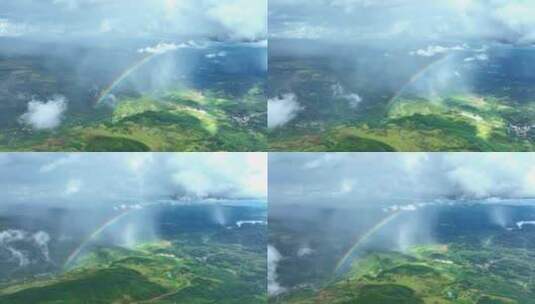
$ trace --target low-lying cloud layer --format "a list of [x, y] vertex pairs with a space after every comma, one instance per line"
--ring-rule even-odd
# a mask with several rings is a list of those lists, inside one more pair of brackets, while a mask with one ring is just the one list
[[17, 36], [32, 35], [40, 37], [48, 36], [61, 37], [106, 35], [111, 36], [140, 37], [207, 36], [225, 39], [250, 40], [258, 40], [265, 39], [267, 30], [267, 0], [139, 0], [135, 1], [123, 0], [24, 0], [22, 1], [1, 1], [0, 6], [0, 36]]
[[267, 176], [266, 155], [261, 153], [253, 154], [231, 154], [223, 153], [205, 154], [201, 153], [183, 154], [120, 153], [102, 154], [93, 153], [59, 154], [8, 154], [0, 155], [0, 169], [3, 173], [0, 179], [0, 189], [3, 203], [18, 203], [55, 204], [75, 207], [104, 204], [119, 205], [123, 203], [135, 204], [162, 199], [190, 200], [223, 199], [254, 199], [265, 200], [267, 193]]
[[282, 38], [330, 39], [352, 41], [368, 39], [438, 40], [462, 40], [471, 39], [518, 43], [522, 44], [535, 42], [535, 21], [532, 17], [535, 13], [535, 2], [520, 0], [441, 0], [431, 1], [409, 0], [387, 0], [381, 1], [359, 0], [271, 0], [270, 5], [270, 36]]
[[413, 205], [439, 199], [500, 199], [535, 198], [535, 155], [527, 154], [503, 153], [474, 154], [464, 153], [443, 154], [408, 153], [382, 154], [378, 153], [338, 154], [298, 154], [280, 153], [269, 156], [269, 190], [270, 204], [293, 203], [300, 203], [341, 206], [374, 205]]

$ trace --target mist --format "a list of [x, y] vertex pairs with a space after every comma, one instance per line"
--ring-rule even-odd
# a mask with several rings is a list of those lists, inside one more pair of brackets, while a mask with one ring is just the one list
[[0, 206], [0, 255], [5, 273], [0, 276], [0, 281], [26, 277], [37, 274], [45, 275], [69, 270], [87, 253], [100, 246], [116, 247], [133, 251], [139, 244], [164, 240], [187, 231], [218, 229], [223, 231], [242, 228], [243, 222], [247, 225], [265, 225], [265, 211], [267, 195], [267, 160], [265, 154], [249, 153], [242, 154], [214, 153], [208, 154], [198, 153], [184, 154], [162, 153], [104, 153], [49, 153], [33, 154], [6, 153], [0, 156], [2, 202]]

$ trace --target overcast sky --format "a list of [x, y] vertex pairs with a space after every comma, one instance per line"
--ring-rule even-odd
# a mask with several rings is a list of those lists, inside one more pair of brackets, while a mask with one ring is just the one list
[[431, 1], [413, 0], [270, 0], [269, 17], [270, 33], [271, 37], [288, 38], [329, 39], [357, 40], [362, 39], [380, 39], [389, 40], [393, 39], [438, 40], [471, 40], [506, 41], [516, 43], [533, 43], [535, 38], [535, 1], [529, 0], [435, 0]]
[[265, 39], [267, 28], [267, 0], [80, 0], [0, 0], [0, 36], [54, 36], [81, 37], [99, 35], [121, 35], [127, 37], [162, 37], [187, 36], [216, 36], [222, 38], [256, 40]]
[[71, 154], [58, 153], [9, 153], [0, 155], [0, 203], [29, 203], [69, 205], [86, 204], [98, 205], [103, 204], [142, 203], [157, 199], [169, 199], [172, 195], [184, 197], [203, 198], [252, 199], [266, 200], [267, 192], [267, 156], [263, 153], [187, 153], [183, 154], [163, 153], [78, 153]]
[[404, 204], [446, 198], [486, 199], [535, 198], [535, 155], [514, 153], [385, 153], [356, 153], [352, 154], [336, 153], [327, 154], [287, 153], [278, 153], [269, 155], [269, 204], [314, 204], [330, 206], [354, 206], [370, 204]]

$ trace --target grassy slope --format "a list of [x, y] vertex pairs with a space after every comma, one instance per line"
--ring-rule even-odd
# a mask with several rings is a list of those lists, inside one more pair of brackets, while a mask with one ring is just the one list
[[38, 280], [10, 287], [0, 292], [0, 303], [131, 303], [212, 303], [216, 300], [220, 303], [267, 303], [265, 292], [265, 257], [257, 253], [237, 245], [211, 244], [194, 244], [178, 241], [174, 243], [164, 242], [144, 245], [134, 250], [127, 250], [119, 248], [100, 248], [82, 258], [76, 267], [55, 278], [42, 281]]

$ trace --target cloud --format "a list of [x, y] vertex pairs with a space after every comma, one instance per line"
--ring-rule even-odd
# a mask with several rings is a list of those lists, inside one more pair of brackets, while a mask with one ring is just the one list
[[390, 153], [383, 154], [369, 153], [352, 154], [348, 153], [327, 154], [280, 153], [269, 157], [269, 190], [270, 204], [290, 204], [295, 203], [324, 204], [349, 207], [358, 205], [375, 204], [379, 206], [392, 206], [399, 210], [411, 211], [442, 200], [456, 199], [461, 200], [479, 200], [514, 199], [535, 198], [535, 156], [529, 154], [501, 153], [487, 153], [480, 155], [465, 153]]
[[138, 49], [138, 53], [157, 54], [162, 54], [180, 49], [188, 48], [192, 48], [201, 49], [207, 47], [192, 40], [189, 41], [178, 44], [172, 43], [167, 43], [161, 42], [153, 46], [146, 46], [148, 47]]
[[[267, 197], [267, 160], [264, 155], [246, 154], [242, 155], [229, 153], [216, 153], [207, 158], [202, 154], [186, 158], [175, 157], [169, 165], [176, 171], [172, 177], [173, 182], [185, 189], [187, 194], [198, 197], [217, 196], [225, 197], [231, 195], [235, 195], [243, 197], [259, 198], [263, 198]], [[192, 161], [196, 162], [198, 166], [191, 166]]]
[[179, 45], [178, 45], [171, 43], [160, 43], [156, 45], [151, 47], [151, 46], [139, 49], [138, 52], [140, 53], [161, 54], [171, 51], [175, 51], [175, 50], [179, 49]]
[[20, 118], [21, 122], [28, 125], [37, 130], [53, 129], [59, 126], [63, 117], [64, 112], [67, 110], [67, 99], [63, 96], [57, 96], [52, 99], [45, 102], [33, 100], [28, 103], [28, 110]]
[[282, 256], [274, 246], [268, 245], [268, 255], [267, 253], [268, 259], [268, 295], [272, 297], [272, 296], [276, 296], [286, 291], [286, 289], [280, 285], [277, 281], [277, 272], [278, 264]]
[[464, 60], [465, 62], [482, 61], [487, 61], [489, 60], [489, 56], [486, 54], [477, 54], [477, 55], [465, 58]]
[[347, 100], [351, 108], [356, 109], [363, 100], [361, 96], [359, 94], [353, 93], [347, 93], [346, 91], [340, 83], [334, 84], [331, 88], [333, 92], [333, 96], [336, 98], [341, 98]]
[[[267, 35], [267, 0], [139, 0], [135, 1], [125, 0], [25, 0], [23, 1], [13, 1], [0, 4], [0, 11], [11, 18], [11, 23], [18, 23], [29, 22], [28, 26], [32, 27], [40, 38], [49, 37], [68, 39], [75, 37], [91, 37], [95, 36], [108, 37], [120, 36], [129, 38], [144, 37], [154, 38], [159, 37], [174, 38], [178, 37], [215, 38], [227, 40], [258, 40], [265, 39]], [[0, 34], [3, 27], [0, 22]]]
[[10, 229], [8, 230], [0, 231], [0, 250], [6, 250], [10, 256], [10, 260], [15, 261], [19, 267], [25, 267], [33, 263], [38, 263], [39, 261], [32, 260], [29, 254], [28, 248], [37, 247], [42, 257], [46, 262], [50, 261], [48, 244], [51, 238], [50, 238], [49, 234], [43, 231], [38, 231], [34, 233], [22, 230]]
[[267, 35], [267, 1], [263, 0], [228, 0], [224, 1], [218, 0], [216, 4], [207, 11], [207, 15], [211, 17], [230, 31], [233, 38], [240, 39], [257, 40], [261, 39]]
[[16, 24], [7, 19], [0, 18], [0, 37], [15, 37], [23, 35], [26, 33], [30, 32], [30, 28], [25, 24], [19, 23], [21, 24]]
[[[535, 22], [532, 17], [535, 13], [535, 3], [531, 1], [519, 0], [502, 1], [470, 0], [439, 0], [426, 2], [418, 0], [386, 0], [382, 1], [362, 0], [272, 0], [270, 4], [270, 36], [275, 37], [321, 39], [344, 41], [357, 41], [363, 39], [379, 39], [390, 40], [391, 43], [413, 41], [455, 41], [482, 40], [515, 43], [535, 43]], [[422, 54], [434, 51], [422, 49]]]
[[65, 195], [72, 195], [77, 193], [81, 190], [82, 184], [82, 183], [80, 180], [76, 179], [72, 179], [68, 181], [66, 185], [65, 192], [64, 190]]
[[304, 257], [310, 255], [314, 253], [314, 250], [308, 247], [302, 247], [298, 249], [297, 254], [298, 257]]
[[284, 125], [296, 117], [299, 111], [303, 109], [297, 101], [297, 96], [294, 94], [286, 94], [281, 97], [272, 98], [268, 100], [268, 128], [275, 128], [280, 127]]
[[227, 52], [223, 51], [219, 51], [221, 52], [214, 53], [210, 53], [205, 55], [205, 57], [211, 59], [219, 57], [225, 57], [227, 56]]
[[70, 206], [89, 204], [93, 206], [108, 204], [114, 206], [174, 200], [178, 201], [263, 200], [267, 199], [267, 156], [263, 153], [208, 153], [175, 154], [171, 153], [156, 154], [150, 153], [108, 153], [104, 154], [92, 153], [45, 153], [43, 154], [7, 154], [5, 160], [0, 163], [0, 170], [4, 173], [0, 178], [0, 189], [3, 204], [15, 203], [34, 204], [54, 204]]

